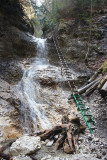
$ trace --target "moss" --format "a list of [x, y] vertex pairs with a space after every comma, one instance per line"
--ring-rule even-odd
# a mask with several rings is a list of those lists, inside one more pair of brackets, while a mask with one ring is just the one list
[[104, 75], [107, 71], [107, 59], [102, 66], [102, 72]]
[[98, 45], [96, 44], [94, 47], [95, 51], [96, 50], [98, 49]]
[[102, 37], [101, 36], [99, 33], [95, 33], [95, 37], [98, 38]]
[[107, 59], [103, 64], [98, 70], [98, 74], [99, 73], [105, 74], [107, 71]]

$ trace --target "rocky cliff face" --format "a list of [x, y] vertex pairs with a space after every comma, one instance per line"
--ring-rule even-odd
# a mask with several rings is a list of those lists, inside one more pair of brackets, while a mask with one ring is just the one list
[[36, 51], [36, 42], [33, 41], [32, 35], [34, 31], [33, 32], [33, 27], [28, 17], [23, 10], [24, 2], [22, 6], [23, 1], [11, 0], [0, 0], [0, 79], [0, 130], [0, 147], [6, 140], [13, 139], [19, 137], [22, 133], [19, 122], [20, 106], [20, 102], [17, 97], [14, 85], [15, 84], [19, 82], [23, 74], [22, 67], [21, 69], [21, 64], [25, 57], [31, 57], [35, 55]]
[[[102, 159], [106, 160], [106, 144], [100, 138], [99, 134], [104, 137], [106, 133], [106, 124], [102, 125], [103, 122], [106, 122], [105, 107], [106, 102], [96, 90], [91, 97], [85, 98], [84, 96], [85, 101], [96, 121], [98, 129], [96, 131], [95, 136], [90, 135], [86, 129], [86, 134], [80, 135], [79, 142], [80, 152], [77, 156], [76, 154], [72, 155], [66, 154], [61, 150], [55, 152], [52, 145], [53, 141], [46, 140], [45, 142], [40, 142], [40, 138], [36, 138], [32, 136], [24, 136], [16, 140], [16, 139], [24, 134], [22, 129], [20, 119], [21, 111], [21, 102], [18, 96], [16, 85], [20, 80], [22, 78], [23, 83], [21, 83], [21, 87], [25, 94], [29, 92], [31, 98], [30, 104], [32, 101], [32, 97], [37, 97], [40, 102], [38, 106], [39, 111], [44, 113], [41, 120], [44, 118], [44, 114], [49, 119], [52, 126], [56, 124], [61, 124], [62, 116], [68, 114], [69, 118], [76, 116], [81, 116], [74, 103], [68, 103], [68, 98], [71, 92], [67, 85], [68, 85], [66, 79], [64, 82], [64, 75], [62, 75], [60, 64], [52, 39], [51, 34], [46, 37], [48, 37], [47, 44], [48, 55], [47, 56], [50, 62], [51, 63], [43, 68], [42, 69], [41, 65], [37, 68], [32, 57], [36, 52], [36, 43], [32, 37], [33, 32], [33, 28], [29, 20], [24, 14], [22, 7], [13, 0], [0, 0], [0, 19], [1, 17], [0, 26], [0, 76], [0, 148], [6, 144], [11, 140], [15, 140], [17, 141], [11, 146], [10, 151], [6, 150], [5, 153], [9, 153], [14, 156], [15, 154], [20, 156], [12, 158], [15, 160], [29, 160], [33, 159], [44, 160], [66, 160], [71, 160], [71, 158], [75, 160], [80, 159], [80, 160], [89, 159], [95, 160]], [[92, 37], [90, 47], [89, 57], [89, 62], [88, 67], [85, 63], [84, 60], [87, 49], [87, 44], [89, 36], [89, 22], [85, 23], [85, 25], [80, 24], [74, 28], [74, 20], [64, 21], [66, 22], [61, 22], [58, 28], [58, 40], [63, 52], [63, 53], [67, 60], [69, 67], [73, 69], [78, 77], [77, 86], [81, 86], [83, 82], [90, 74], [92, 72], [100, 66], [106, 56], [106, 38], [105, 36], [107, 32], [107, 16], [99, 14], [93, 18], [93, 24]], [[21, 1], [25, 7], [26, 13], [28, 13], [26, 1], [25, 0]], [[37, 117], [37, 127], [41, 130], [41, 125]], [[27, 108], [26, 113], [31, 115], [31, 111]], [[27, 89], [32, 88], [32, 83], [34, 86], [33, 91]], [[37, 109], [35, 114], [34, 112], [32, 116], [36, 117]], [[94, 66], [95, 62], [99, 62], [98, 65]], [[31, 157], [25, 156], [34, 153]], [[23, 77], [23, 69], [26, 73]], [[35, 154], [35, 152], [41, 147], [41, 149]], [[30, 84], [29, 83], [28, 79], [32, 80]], [[37, 65], [38, 61], [40, 54], [37, 58]], [[33, 103], [33, 108], [35, 108], [35, 103]], [[24, 84], [26, 84], [25, 87], [29, 87], [24, 89]], [[25, 100], [26, 107], [28, 102]], [[24, 109], [23, 116], [24, 117], [25, 110]], [[29, 124], [33, 129], [33, 125]], [[31, 18], [33, 17], [29, 15], [28, 17]], [[22, 96], [23, 100], [26, 97]], [[21, 153], [24, 155], [19, 155]], [[21, 93], [21, 90], [18, 91]]]
[[12, 78], [16, 77], [17, 81], [19, 77], [20, 80], [21, 75], [21, 71], [17, 61], [18, 59], [26, 57], [30, 57], [34, 55], [35, 55], [36, 45], [37, 44], [32, 41], [32, 37], [31, 34], [33, 34], [33, 27], [27, 15], [25, 15], [23, 8], [21, 3], [23, 2], [16, 1], [6, 0], [1, 0], [0, 3], [0, 69], [0, 75], [9, 82], [10, 82], [10, 77], [12, 81]]
[[[59, 23], [59, 25], [56, 30], [57, 37], [61, 48], [63, 52], [63, 54], [67, 60], [68, 64], [77, 72], [81, 72], [80, 73], [85, 71], [88, 72], [92, 70], [95, 71], [107, 57], [107, 48], [106, 44], [107, 40], [107, 14], [105, 13], [98, 13], [94, 15], [92, 19], [92, 28], [91, 39], [89, 43], [90, 31], [90, 20], [88, 19], [84, 19], [86, 20], [79, 23], [79, 21], [76, 25], [75, 21], [76, 20], [72, 18], [68, 20], [64, 19]], [[48, 42], [50, 50], [49, 55], [51, 62], [56, 63], [58, 66], [59, 59], [58, 59], [55, 61], [53, 60], [56, 55], [56, 51], [54, 47], [53, 42], [51, 35], [52, 34], [47, 32], [49, 31], [46, 31], [46, 35], [48, 35]], [[89, 62], [87, 66], [85, 63], [84, 64], [86, 54], [88, 50], [88, 45], [89, 47], [88, 62]]]

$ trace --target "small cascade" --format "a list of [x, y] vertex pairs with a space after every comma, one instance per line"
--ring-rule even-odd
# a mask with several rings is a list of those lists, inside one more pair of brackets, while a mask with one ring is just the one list
[[19, 96], [22, 104], [21, 111], [21, 117], [22, 125], [26, 133], [27, 132], [31, 133], [33, 132], [37, 132], [38, 128], [39, 125], [42, 129], [51, 128], [51, 126], [47, 117], [46, 116], [45, 110], [41, 99], [39, 90], [40, 86], [36, 76], [37, 76], [36, 72], [42, 68], [44, 68], [44, 69], [49, 65], [46, 56], [47, 56], [46, 49], [46, 39], [35, 38], [35, 36], [33, 40], [35, 40], [37, 44], [37, 54], [32, 64], [30, 64], [30, 67], [26, 68], [24, 68], [24, 73], [22, 78], [19, 84], [18, 85]]

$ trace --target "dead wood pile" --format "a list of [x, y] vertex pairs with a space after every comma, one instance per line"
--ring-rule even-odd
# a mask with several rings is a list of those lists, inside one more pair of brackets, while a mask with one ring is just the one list
[[[64, 152], [68, 153], [72, 153], [74, 152], [78, 153], [79, 151], [78, 141], [79, 137], [79, 133], [81, 133], [85, 131], [85, 127], [81, 124], [79, 118], [76, 117], [76, 118], [70, 120], [67, 116], [64, 116], [62, 119], [62, 125], [55, 126], [54, 128], [45, 130], [41, 132], [40, 132], [36, 135], [40, 136], [41, 140], [45, 140], [48, 139], [52, 140], [53, 138], [54, 142], [55, 150], [57, 150], [61, 147], [63, 147]], [[57, 137], [54, 135], [58, 135], [58, 136], [57, 140], [55, 137]]]

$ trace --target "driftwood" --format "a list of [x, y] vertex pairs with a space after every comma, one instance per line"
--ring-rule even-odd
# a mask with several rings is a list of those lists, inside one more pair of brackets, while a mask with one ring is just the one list
[[107, 96], [107, 82], [106, 82], [101, 89], [100, 92], [102, 96]]
[[[55, 145], [55, 150], [57, 150], [61, 147], [63, 147], [64, 151], [67, 153], [73, 153], [75, 151], [77, 153], [78, 153], [79, 147], [78, 148], [78, 143], [79, 133], [80, 133], [84, 132], [85, 128], [80, 122], [79, 118], [75, 118], [70, 120], [67, 116], [64, 116], [62, 119], [62, 125], [55, 126], [53, 129], [49, 130], [45, 130], [41, 132], [37, 133], [37, 135], [39, 135], [42, 141], [43, 140], [50, 139], [54, 139]], [[56, 141], [55, 136], [56, 135], [58, 135], [58, 139]]]

